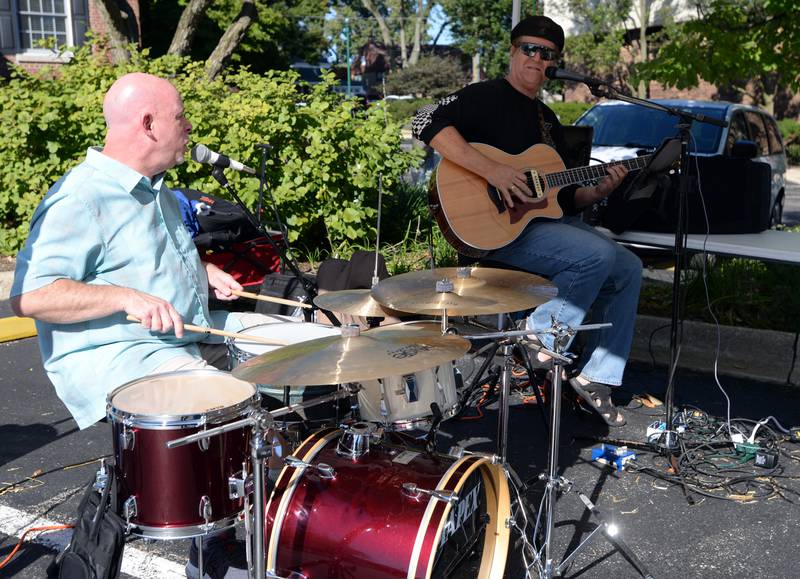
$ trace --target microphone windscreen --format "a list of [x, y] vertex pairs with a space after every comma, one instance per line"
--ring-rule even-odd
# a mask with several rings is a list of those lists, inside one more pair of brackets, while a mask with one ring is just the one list
[[202, 163], [206, 163], [210, 162], [211, 158], [211, 152], [205, 145], [201, 144], [196, 144], [191, 151], [191, 157], [194, 161]]
[[545, 72], [545, 76], [550, 79], [556, 79], [557, 77], [558, 68], [554, 66], [550, 66], [546, 68]]

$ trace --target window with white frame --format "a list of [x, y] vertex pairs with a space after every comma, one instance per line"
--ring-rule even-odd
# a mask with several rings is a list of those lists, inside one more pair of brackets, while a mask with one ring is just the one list
[[68, 0], [18, 0], [19, 30], [22, 49], [28, 50], [40, 48], [43, 42], [52, 39], [56, 48], [61, 48], [71, 43], [68, 18], [69, 12]]

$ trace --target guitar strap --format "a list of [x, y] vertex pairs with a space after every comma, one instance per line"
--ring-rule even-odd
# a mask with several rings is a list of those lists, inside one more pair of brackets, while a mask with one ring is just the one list
[[541, 138], [543, 143], [555, 149], [557, 148], [552, 138], [551, 131], [552, 124], [545, 121], [543, 113], [543, 107], [541, 101], [537, 99], [536, 103], [539, 121]]

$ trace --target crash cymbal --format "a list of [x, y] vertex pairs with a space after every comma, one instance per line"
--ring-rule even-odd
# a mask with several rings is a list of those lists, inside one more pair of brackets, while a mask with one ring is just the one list
[[403, 313], [392, 310], [375, 301], [368, 289], [333, 291], [318, 295], [314, 300], [314, 304], [323, 309], [336, 313], [350, 314], [354, 316], [375, 317], [386, 317], [403, 315]]
[[431, 315], [441, 314], [445, 309], [449, 315], [472, 315], [504, 313], [528, 309], [543, 304], [557, 295], [557, 289], [553, 284], [541, 277], [525, 272], [510, 270], [478, 267], [464, 268], [443, 268], [412, 272], [388, 278], [378, 283], [371, 291], [373, 298], [384, 306], [401, 311]]
[[361, 332], [357, 326], [344, 326], [342, 335], [311, 340], [279, 348], [246, 361], [235, 368], [232, 373], [235, 377], [252, 383], [282, 385], [335, 384], [375, 379], [390, 376], [408, 374], [433, 367], [460, 357], [469, 350], [470, 342], [458, 336], [442, 335], [437, 324], [413, 322], [381, 327]]

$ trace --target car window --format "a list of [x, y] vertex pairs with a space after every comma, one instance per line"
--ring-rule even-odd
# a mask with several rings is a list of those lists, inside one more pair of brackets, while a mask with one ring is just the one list
[[744, 113], [749, 129], [751, 139], [757, 144], [759, 156], [768, 155], [769, 153], [769, 148], [768, 139], [762, 116], [756, 112], [748, 111]]
[[778, 127], [774, 119], [770, 117], [763, 117], [766, 125], [769, 144], [770, 154], [780, 154], [783, 150], [783, 146]]
[[728, 134], [725, 149], [726, 154], [730, 155], [733, 145], [737, 141], [746, 140], [750, 140], [747, 125], [744, 116], [741, 112], [734, 112], [730, 120]]
[[[577, 125], [594, 126], [593, 146], [618, 146], [642, 148], [655, 148], [665, 139], [677, 135], [677, 119], [663, 112], [647, 108], [627, 105], [594, 106], [576, 122]], [[702, 123], [693, 123], [692, 132], [698, 152], [711, 153], [716, 152], [721, 136], [721, 128]], [[688, 110], [722, 119], [723, 110], [695, 107], [684, 107]]]

